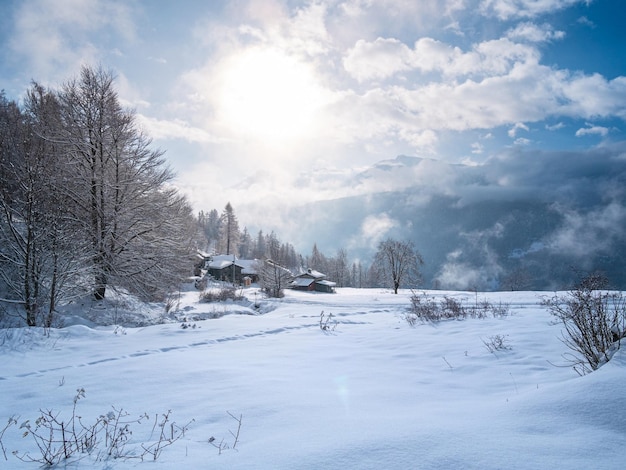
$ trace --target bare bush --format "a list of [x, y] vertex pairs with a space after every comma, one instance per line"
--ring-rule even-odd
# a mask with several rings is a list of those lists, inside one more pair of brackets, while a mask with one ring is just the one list
[[463, 306], [460, 301], [451, 297], [444, 296], [439, 305], [441, 311], [444, 318], [455, 319], [459, 319], [467, 317], [468, 312]]
[[17, 420], [16, 416], [11, 416], [8, 420], [6, 425], [5, 426], [0, 432], [0, 449], [2, 452], [5, 460], [8, 460], [6, 453], [6, 449], [2, 441], [4, 435], [7, 430], [8, 429], [14, 425], [17, 425]]
[[320, 319], [319, 324], [321, 330], [325, 332], [329, 332], [335, 330], [337, 326], [337, 320], [333, 321], [333, 314], [329, 313], [326, 317], [324, 312], [322, 311], [320, 315]]
[[236, 449], [237, 445], [239, 442], [243, 416], [241, 413], [238, 417], [227, 411], [227, 414], [237, 422], [238, 426], [235, 432], [229, 430], [229, 432], [233, 438], [232, 446], [228, 444], [225, 439], [221, 439], [221, 441], [217, 444], [215, 437], [208, 438], [208, 443], [217, 448], [220, 455], [224, 450], [229, 449]]
[[621, 292], [614, 292], [600, 289], [607, 284], [595, 277], [587, 277], [574, 289], [562, 295], [557, 295], [543, 300], [542, 304], [547, 307], [550, 313], [562, 324], [563, 328], [561, 341], [575, 353], [564, 356], [576, 371], [582, 375], [597, 369], [602, 365], [610, 360], [613, 354], [621, 346], [621, 339], [626, 336], [626, 301]]
[[483, 343], [489, 352], [495, 355], [499, 351], [506, 351], [512, 349], [508, 341], [508, 335], [504, 335], [496, 334], [498, 335], [489, 336], [486, 340], [482, 339]]
[[208, 303], [211, 302], [217, 302], [229, 300], [238, 301], [244, 298], [242, 294], [238, 292], [236, 288], [232, 286], [228, 285], [223, 285], [216, 289], [205, 290], [200, 293], [200, 302]]
[[[124, 410], [113, 407], [112, 411], [100, 416], [91, 424], [86, 424], [77, 413], [77, 405], [79, 400], [85, 397], [85, 389], [79, 388], [75, 397], [71, 414], [64, 419], [59, 411], [41, 410], [37, 419], [33, 422], [26, 420], [19, 427], [23, 437], [31, 437], [39, 454], [16, 451], [11, 452], [16, 458], [25, 462], [32, 462], [47, 466], [55, 466], [63, 462], [69, 462], [83, 455], [95, 455], [96, 460], [113, 459], [129, 459], [134, 458], [143, 460], [148, 457], [152, 460], [156, 460], [164, 448], [172, 444], [184, 436], [191, 422], [181, 427], [171, 421], [171, 410], [164, 414], [161, 420], [156, 416], [149, 442], [141, 443], [140, 448], [125, 449], [133, 434], [131, 425], [137, 425], [150, 419], [146, 413], [134, 418]], [[5, 432], [11, 425], [17, 425], [17, 419], [12, 417], [5, 428], [0, 433], [0, 446], [6, 459], [6, 454], [2, 439]], [[159, 427], [159, 434], [154, 438], [154, 431]]]
[[408, 323], [412, 326], [419, 320], [424, 321], [440, 321], [440, 317], [439, 306], [434, 298], [428, 296], [424, 293], [420, 295], [420, 294], [414, 292], [411, 297], [411, 306], [405, 317]]
[[445, 296], [439, 301], [434, 297], [424, 293], [413, 292], [410, 300], [411, 304], [408, 311], [405, 315], [405, 320], [413, 327], [418, 321], [431, 322], [438, 322], [444, 320], [460, 320], [468, 318], [486, 318], [491, 316], [495, 318], [506, 316], [510, 313], [508, 304], [501, 303], [494, 305], [487, 301], [476, 301], [474, 305], [468, 306], [463, 305], [461, 301], [449, 296]]

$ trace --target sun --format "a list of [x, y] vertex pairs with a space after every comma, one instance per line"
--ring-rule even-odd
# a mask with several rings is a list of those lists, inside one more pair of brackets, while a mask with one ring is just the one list
[[219, 121], [236, 135], [251, 137], [270, 143], [280, 143], [309, 135], [314, 127], [317, 113], [325, 101], [325, 92], [317, 82], [312, 67], [275, 49], [259, 49], [255, 48], [226, 59], [220, 66], [220, 77], [218, 83], [218, 100], [217, 113]]

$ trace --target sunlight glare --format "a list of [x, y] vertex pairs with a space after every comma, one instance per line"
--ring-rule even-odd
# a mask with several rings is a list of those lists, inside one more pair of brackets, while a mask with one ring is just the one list
[[224, 65], [220, 81], [218, 113], [221, 121], [235, 133], [254, 137], [269, 143], [278, 143], [299, 138], [311, 132], [316, 112], [323, 104], [324, 93], [321, 87], [317, 84], [311, 67], [278, 51], [271, 49], [253, 49], [228, 59]]

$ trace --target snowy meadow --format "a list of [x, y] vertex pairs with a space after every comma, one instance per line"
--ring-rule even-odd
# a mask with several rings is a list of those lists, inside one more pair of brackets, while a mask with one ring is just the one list
[[199, 303], [199, 292], [190, 286], [175, 298], [167, 314], [163, 305], [140, 306], [123, 297], [99, 303], [76, 303], [64, 313], [65, 327], [46, 330], [30, 328], [0, 330], [0, 468], [39, 468], [47, 439], [45, 421], [63, 423], [62, 432], [84, 439], [83, 451], [61, 460], [60, 467], [114, 469], [140, 468], [317, 469], [353, 468], [358, 469], [620, 469], [626, 466], [623, 448], [626, 437], [626, 355], [620, 349], [607, 364], [592, 373], [580, 377], [563, 358], [569, 351], [560, 339], [563, 329], [540, 302], [546, 292], [428, 292], [437, 298], [446, 295], [469, 306], [478, 300], [509, 304], [508, 316], [411, 324], [405, 319], [412, 292], [404, 290], [397, 295], [382, 289], [338, 289], [336, 294], [288, 291], [283, 299], [264, 299], [254, 287], [242, 290], [245, 301]]

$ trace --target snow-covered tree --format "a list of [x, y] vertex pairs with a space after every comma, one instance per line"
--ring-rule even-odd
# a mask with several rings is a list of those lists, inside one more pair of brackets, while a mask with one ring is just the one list
[[[177, 227], [189, 228], [187, 221], [194, 219], [186, 210], [187, 202], [168, 185], [174, 175], [165, 164], [162, 151], [151, 149], [151, 140], [138, 129], [132, 112], [122, 109], [114, 87], [112, 74], [101, 69], [83, 67], [79, 77], [68, 81], [59, 92], [62, 122], [57, 140], [63, 144], [73, 176], [64, 187], [74, 202], [73, 209], [76, 220], [82, 221], [83, 238], [89, 242], [90, 264], [93, 281], [93, 294], [96, 299], [103, 299], [109, 285], [126, 288], [138, 294], [150, 296], [161, 290], [169, 279], [157, 276], [172, 259], [171, 253], [181, 254], [173, 247], [189, 249], [188, 240], [195, 233], [181, 234]], [[177, 263], [170, 267], [178, 276], [182, 275]]]
[[239, 247], [238, 252], [239, 250], [239, 256], [243, 259], [248, 259], [251, 257], [253, 250], [253, 241], [248, 231], [247, 227], [246, 226], [240, 236]]
[[4, 300], [16, 303], [23, 307], [25, 321], [30, 326], [40, 325], [51, 326], [58, 301], [74, 294], [82, 276], [85, 263], [82, 254], [80, 239], [75, 238], [76, 223], [67, 210], [72, 201], [66, 198], [62, 190], [71, 170], [65, 164], [63, 150], [51, 136], [60, 119], [59, 104], [54, 94], [35, 83], [26, 95], [23, 112], [15, 103], [9, 103], [4, 97], [0, 98], [0, 172], [3, 184], [0, 190], [0, 278], [7, 296]]
[[212, 252], [216, 251], [217, 247], [217, 243], [219, 238], [220, 218], [218, 211], [213, 209], [207, 213], [201, 210], [198, 216], [198, 222], [206, 241], [204, 249], [207, 251]]
[[256, 259], [262, 259], [266, 257], [266, 242], [265, 237], [262, 230], [259, 230], [258, 235], [257, 233], [256, 241], [254, 249], [252, 253], [252, 257]]

